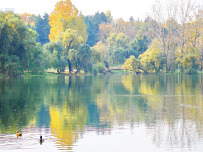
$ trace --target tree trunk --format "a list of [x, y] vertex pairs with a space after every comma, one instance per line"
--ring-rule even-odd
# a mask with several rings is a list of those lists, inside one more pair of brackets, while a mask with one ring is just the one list
[[168, 71], [168, 62], [166, 57], [166, 74]]
[[74, 73], [76, 74], [80, 71], [77, 69], [78, 70]]
[[61, 74], [60, 69], [57, 68], [58, 75], [59, 74]]
[[141, 68], [139, 69], [142, 70], [146, 73], [149, 73], [147, 71]]
[[69, 59], [68, 59], [69, 71], [70, 74], [72, 71], [71, 63]]

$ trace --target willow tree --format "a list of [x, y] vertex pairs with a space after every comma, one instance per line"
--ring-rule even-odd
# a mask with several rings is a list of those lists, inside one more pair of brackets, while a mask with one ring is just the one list
[[143, 67], [146, 71], [154, 71], [154, 69], [157, 73], [158, 72], [162, 69], [163, 69], [163, 67], [166, 63], [166, 57], [164, 55], [163, 49], [161, 44], [156, 37], [152, 42], [148, 49], [142, 54], [140, 55], [139, 56], [140, 61]]
[[132, 71], [136, 73], [140, 73], [140, 70], [142, 70], [142, 66], [140, 61], [139, 60], [134, 57], [136, 56], [131, 55], [130, 58], [127, 59], [122, 67], [125, 71], [126, 70]]
[[69, 50], [72, 49], [77, 50], [81, 44], [84, 44], [84, 40], [82, 36], [79, 34], [78, 33], [76, 30], [68, 29], [66, 31], [61, 33], [58, 37], [58, 41], [62, 42], [63, 45], [65, 49], [64, 56], [68, 63], [69, 69], [70, 74], [72, 71], [72, 67], [69, 55], [67, 54], [69, 54]]

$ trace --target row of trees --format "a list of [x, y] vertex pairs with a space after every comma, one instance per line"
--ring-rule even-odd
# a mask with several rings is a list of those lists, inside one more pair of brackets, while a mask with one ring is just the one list
[[[202, 38], [203, 27], [202, 29], [203, 21], [203, 11], [195, 5], [194, 1], [190, 0], [185, 1], [181, 0], [179, 1], [168, 1], [164, 4], [161, 4], [161, 2], [157, 1], [153, 8], [154, 15], [154, 19], [157, 23], [155, 29], [154, 27], [155, 36], [148, 47], [146, 51], [137, 58], [140, 60], [135, 60], [133, 57], [129, 58], [126, 62], [123, 67], [126, 69], [132, 69], [137, 72], [144, 68], [147, 72], [154, 71], [158, 72], [161, 70], [168, 72], [174, 72], [179, 65], [181, 72], [190, 73], [196, 73], [198, 69], [202, 71], [203, 63], [203, 47]], [[137, 61], [139, 64], [134, 65]], [[128, 63], [134, 63], [130, 65]]]
[[41, 73], [46, 69], [51, 67], [57, 69], [58, 73], [62, 72], [68, 67], [70, 74], [75, 68], [77, 73], [81, 70], [87, 72], [95, 73], [102, 72], [110, 66], [119, 65], [123, 65], [123, 69], [139, 72], [143, 71], [148, 72], [159, 72], [160, 70], [168, 72], [174, 72], [178, 65], [182, 71], [195, 72], [197, 69], [202, 70], [202, 61], [203, 57], [202, 46], [202, 23], [203, 11], [195, 7], [191, 0], [184, 1], [180, 0], [176, 2], [172, 0], [165, 5], [158, 2], [153, 7], [154, 16], [148, 17], [143, 21], [135, 20], [131, 17], [128, 22], [121, 19], [116, 20], [111, 16], [111, 12], [101, 13], [97, 12], [95, 15], [87, 16], [83, 16], [71, 2], [70, 0], [62, 0], [56, 4], [56, 7], [50, 15], [46, 14], [43, 16], [36, 16], [31, 14], [25, 13], [20, 16], [10, 12], [1, 13], [0, 18], [0, 59], [0, 73], [7, 74], [13, 76], [24, 73], [22, 71], [30, 71], [34, 73]]

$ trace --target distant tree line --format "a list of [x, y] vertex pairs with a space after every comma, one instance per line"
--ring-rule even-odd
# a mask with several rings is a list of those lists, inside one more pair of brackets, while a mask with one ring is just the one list
[[71, 74], [74, 68], [74, 73], [82, 72], [95, 74], [104, 72], [110, 66], [123, 65], [123, 69], [138, 72], [173, 72], [179, 67], [181, 72], [190, 73], [195, 73], [199, 70], [202, 71], [203, 61], [203, 48], [202, 44], [203, 20], [203, 11], [199, 8], [190, 0], [183, 1], [181, 0], [177, 2], [171, 1], [165, 4], [161, 4], [158, 0], [153, 7], [153, 16], [147, 17], [144, 21], [134, 20], [131, 16], [128, 22], [121, 19], [114, 20], [110, 11], [100, 13], [99, 11], [94, 15], [86, 16], [82, 15], [70, 0], [62, 0], [56, 4], [56, 7], [50, 15], [46, 14], [43, 16], [36, 16], [32, 14], [25, 13], [21, 15], [15, 14], [11, 12], [0, 12], [0, 73], [14, 77], [22, 75], [26, 71], [35, 74], [43, 74], [46, 69], [51, 68], [55, 68], [58, 73], [64, 72], [67, 68]]

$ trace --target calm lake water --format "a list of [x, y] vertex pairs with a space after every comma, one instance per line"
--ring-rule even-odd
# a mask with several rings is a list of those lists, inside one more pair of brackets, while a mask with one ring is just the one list
[[[203, 75], [183, 75], [169, 75], [165, 76], [155, 75], [141, 75], [137, 76], [129, 75], [112, 75], [110, 76], [63, 77], [32, 77], [24, 79], [8, 80], [0, 80], [0, 151], [8, 151], [13, 150], [21, 152], [26, 151], [32, 152], [45, 151], [51, 152], [60, 151], [83, 152], [133, 152], [137, 151], [144, 152], [160, 152], [165, 151], [184, 152], [190, 151], [203, 152]], [[37, 141], [42, 134], [45, 141], [41, 144]], [[15, 130], [19, 130], [23, 135], [17, 138]]]

